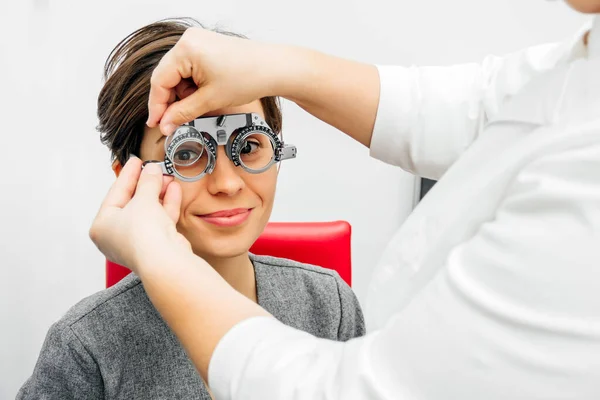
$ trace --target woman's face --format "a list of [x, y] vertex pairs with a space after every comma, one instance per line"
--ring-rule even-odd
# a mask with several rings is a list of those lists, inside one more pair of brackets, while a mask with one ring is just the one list
[[[278, 171], [275, 164], [265, 172], [257, 174], [251, 174], [240, 167], [236, 167], [226, 155], [224, 146], [218, 146], [216, 163], [212, 173], [206, 175], [196, 182], [180, 182], [183, 194], [180, 219], [177, 225], [178, 231], [186, 237], [197, 255], [208, 258], [226, 258], [240, 255], [248, 251], [251, 246], [263, 231], [270, 217], [273, 205]], [[157, 128], [146, 128], [140, 150], [142, 160], [164, 160], [164, 144], [165, 138]], [[260, 100], [246, 105], [221, 109], [207, 115], [214, 115], [240, 113], [256, 113], [265, 118]]]

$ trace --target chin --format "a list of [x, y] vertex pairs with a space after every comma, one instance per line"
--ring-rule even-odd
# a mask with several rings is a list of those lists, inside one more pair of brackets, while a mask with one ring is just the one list
[[233, 258], [248, 253], [248, 248], [244, 247], [231, 245], [232, 246], [216, 248], [207, 244], [203, 244], [199, 246], [193, 246], [193, 250], [196, 255], [202, 258], [207, 260], [216, 259], [224, 259]]
[[247, 253], [254, 241], [247, 233], [242, 231], [230, 234], [221, 234], [216, 237], [211, 235], [210, 239], [203, 235], [194, 235], [194, 237], [188, 239], [192, 244], [192, 248], [195, 254], [203, 258], [210, 259], [224, 259], [236, 257]]

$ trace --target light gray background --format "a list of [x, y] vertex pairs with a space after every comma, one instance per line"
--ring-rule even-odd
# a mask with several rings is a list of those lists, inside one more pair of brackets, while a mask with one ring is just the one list
[[[96, 97], [101, 85], [101, 73], [104, 60], [115, 44], [131, 31], [154, 20], [176, 16], [188, 16], [260, 39], [308, 46], [337, 55], [375, 63], [424, 64], [445, 64], [479, 60], [488, 53], [502, 54], [528, 45], [562, 39], [575, 33], [587, 19], [567, 8], [562, 2], [551, 3], [541, 0], [425, 0], [413, 1], [359, 0], [283, 0], [155, 1], [111, 0], [95, 1], [3, 0], [0, 5], [0, 110], [3, 144], [0, 207], [0, 259], [2, 275], [0, 282], [0, 399], [13, 398], [19, 386], [30, 374], [48, 327], [79, 299], [104, 287], [104, 259], [88, 238], [88, 228], [112, 179], [107, 150], [100, 144], [95, 128]], [[345, 219], [353, 225], [354, 288], [362, 302], [372, 269], [389, 236], [400, 226], [413, 207], [414, 177], [369, 158], [367, 150], [287, 102], [284, 111], [285, 138], [299, 148], [299, 158], [283, 165], [272, 221], [315, 221]]]

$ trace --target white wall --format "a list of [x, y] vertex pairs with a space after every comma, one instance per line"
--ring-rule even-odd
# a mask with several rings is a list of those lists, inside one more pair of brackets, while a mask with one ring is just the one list
[[[532, 43], [561, 39], [577, 30], [584, 19], [559, 3], [548, 3], [542, 0], [505, 0], [501, 1], [457, 0], [388, 1], [384, 0], [319, 0], [285, 1], [279, 0], [159, 1], [107, 0], [101, 1], [3, 0], [0, 5], [1, 126], [5, 144], [0, 203], [0, 262], [3, 268], [0, 283], [0, 399], [10, 399], [31, 372], [47, 328], [78, 300], [104, 287], [103, 258], [88, 239], [87, 229], [112, 179], [108, 152], [101, 145], [94, 129], [96, 96], [100, 88], [102, 65], [111, 48], [129, 32], [153, 20], [175, 16], [191, 16], [259, 39], [304, 45], [346, 57], [377, 63], [440, 64], [478, 60], [489, 52], [504, 53]], [[312, 221], [346, 219], [353, 225], [354, 288], [362, 301], [372, 267], [388, 238], [412, 209], [413, 177], [369, 158], [367, 150], [290, 104], [285, 104], [285, 138], [299, 147], [299, 159], [284, 163], [272, 220]]]

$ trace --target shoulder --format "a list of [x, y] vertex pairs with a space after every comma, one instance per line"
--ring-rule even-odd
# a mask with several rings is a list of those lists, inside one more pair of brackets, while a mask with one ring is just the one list
[[256, 272], [261, 278], [265, 278], [276, 282], [282, 280], [296, 283], [296, 284], [329, 289], [340, 286], [349, 286], [341, 278], [335, 270], [325, 268], [311, 264], [301, 263], [293, 260], [282, 258], [267, 256], [260, 256], [251, 254], [250, 257], [255, 267]]
[[254, 263], [259, 304], [283, 322], [287, 324], [306, 331], [320, 337], [325, 337], [338, 340], [344, 336], [344, 332], [350, 325], [352, 335], [357, 335], [364, 331], [364, 324], [360, 307], [357, 298], [352, 290], [336, 271], [314, 265], [297, 262], [292, 260], [267, 256], [250, 255], [251, 259]]
[[52, 326], [51, 330], [55, 332], [74, 331], [83, 331], [89, 335], [91, 326], [100, 329], [110, 326], [114, 329], [117, 321], [121, 323], [127, 320], [127, 316], [128, 310], [135, 312], [136, 307], [140, 313], [151, 304], [138, 277], [132, 273], [110, 288], [95, 293], [83, 299], [73, 306]]
[[[107, 338], [124, 338], [119, 329], [128, 324], [122, 313], [124, 302], [130, 302], [132, 307], [138, 307], [145, 294], [137, 277], [132, 274], [116, 285], [85, 298], [72, 307], [57, 321], [48, 330], [33, 372], [18, 393], [17, 399], [32, 398], [103, 398], [104, 383], [99, 367], [105, 363], [99, 358], [110, 357], [113, 366], [119, 364], [119, 360], [111, 350], [115, 348], [114, 342]], [[100, 351], [98, 345], [106, 344]]]

